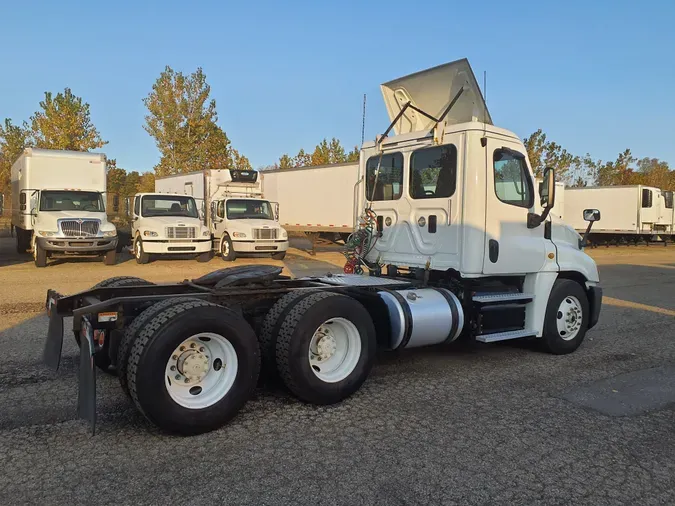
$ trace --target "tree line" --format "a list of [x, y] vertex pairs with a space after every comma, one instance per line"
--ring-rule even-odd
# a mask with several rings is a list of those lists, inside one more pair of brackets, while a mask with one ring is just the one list
[[[151, 172], [128, 171], [118, 166], [114, 157], [108, 158], [108, 192], [123, 198], [138, 192], [154, 190], [154, 178], [212, 168], [252, 169], [249, 159], [237, 151], [218, 122], [216, 101], [210, 97], [211, 89], [201, 68], [187, 75], [166, 66], [143, 101], [147, 111], [143, 127], [154, 140], [161, 157]], [[91, 121], [90, 105], [74, 94], [69, 87], [58, 93], [46, 92], [37, 111], [27, 120], [16, 124], [8, 117], [0, 124], [0, 193], [9, 194], [11, 166], [26, 147], [81, 151], [99, 149], [108, 144]], [[649, 157], [638, 159], [627, 149], [620, 153], [615, 160], [605, 161], [594, 159], [588, 154], [581, 156], [570, 153], [539, 129], [523, 140], [535, 175], [540, 176], [547, 165], [555, 168], [559, 179], [569, 186], [644, 184], [670, 190], [675, 190], [675, 173], [665, 161]], [[359, 150], [357, 146], [348, 152], [336, 138], [324, 138], [311, 150], [300, 149], [296, 155], [283, 154], [276, 163], [259, 169], [280, 169], [359, 161]]]

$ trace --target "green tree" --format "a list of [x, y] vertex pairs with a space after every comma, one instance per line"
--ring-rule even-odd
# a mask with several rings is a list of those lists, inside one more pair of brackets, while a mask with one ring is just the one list
[[672, 178], [671, 171], [667, 162], [654, 158], [645, 157], [637, 161], [637, 169], [639, 173], [641, 181], [644, 184], [662, 189], [670, 189], [670, 183]]
[[287, 154], [283, 154], [280, 158], [278, 163], [278, 167], [282, 169], [290, 168], [294, 167], [294, 159], [293, 159]]
[[0, 193], [4, 193], [7, 199], [10, 189], [11, 167], [21, 154], [25, 148], [31, 145], [30, 132], [27, 124], [20, 125], [14, 125], [10, 119], [4, 119], [4, 125], [0, 123]]
[[619, 154], [616, 161], [598, 164], [597, 173], [597, 183], [602, 186], [609, 185], [624, 185], [633, 184], [635, 171], [631, 166], [636, 162], [636, 158], [632, 154], [629, 148]]
[[345, 162], [358, 162], [360, 157], [360, 151], [358, 147], [359, 146], [355, 146], [352, 151], [349, 152], [346, 156]]
[[571, 177], [567, 174], [572, 168], [578, 165], [579, 161], [578, 157], [574, 156], [557, 143], [547, 140], [546, 134], [540, 129], [524, 139], [524, 143], [535, 177], [543, 177], [543, 170], [547, 167], [553, 167], [559, 180], [570, 182]]
[[139, 178], [137, 187], [135, 192], [142, 193], [150, 193], [155, 191], [155, 174], [152, 172], [144, 172]]
[[40, 103], [40, 110], [30, 117], [31, 133], [34, 145], [39, 148], [80, 151], [87, 151], [103, 147], [108, 141], [103, 141], [98, 131], [93, 124], [90, 117], [90, 106], [79, 97], [73, 94], [70, 88], [65, 88], [64, 93], [59, 92], [55, 97], [51, 92], [45, 92], [45, 98]]
[[225, 168], [250, 167], [248, 159], [232, 149], [230, 141], [225, 133], [217, 123], [218, 119], [215, 100], [209, 98], [211, 89], [201, 68], [187, 76], [167, 66], [153, 85], [152, 91], [143, 101], [149, 112], [145, 117], [144, 129], [154, 138], [161, 155], [160, 161], [154, 168], [156, 176], [162, 176], [190, 172], [207, 168]]
[[[137, 193], [140, 186], [141, 180], [140, 174], [137, 171], [127, 172], [124, 184], [122, 187], [120, 192], [122, 197], [130, 197]], [[154, 192], [154, 184], [152, 190]]]

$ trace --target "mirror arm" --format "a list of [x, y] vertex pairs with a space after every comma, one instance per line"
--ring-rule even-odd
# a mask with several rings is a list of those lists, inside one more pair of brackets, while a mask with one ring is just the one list
[[587, 245], [588, 237], [592, 228], [594, 221], [589, 221], [587, 228], [583, 236], [580, 241], [580, 245], [579, 243], [580, 248], [585, 248]]

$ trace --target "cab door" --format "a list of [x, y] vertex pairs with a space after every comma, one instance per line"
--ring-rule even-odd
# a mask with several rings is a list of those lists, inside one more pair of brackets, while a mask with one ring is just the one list
[[222, 236], [226, 228], [225, 215], [225, 200], [217, 200], [211, 202], [211, 230], [215, 239], [220, 239]]
[[483, 268], [484, 274], [520, 274], [538, 272], [546, 263], [546, 250], [543, 224], [535, 228], [527, 228], [528, 212], [535, 212], [535, 188], [525, 153], [519, 144], [495, 138], [488, 138], [486, 149], [486, 220], [485, 231], [486, 235]]

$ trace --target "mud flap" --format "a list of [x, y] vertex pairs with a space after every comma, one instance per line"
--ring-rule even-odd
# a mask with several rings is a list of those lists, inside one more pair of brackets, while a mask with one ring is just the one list
[[63, 342], [63, 317], [57, 313], [56, 306], [56, 302], [58, 299], [58, 295], [50, 290], [48, 293], [47, 304], [47, 309], [49, 316], [48, 334], [43, 353], [43, 360], [46, 365], [55, 371], [59, 368]]
[[96, 376], [93, 352], [94, 348], [93, 337], [93, 332], [91, 326], [86, 319], [82, 319], [83, 331], [81, 336], [78, 398], [78, 416], [83, 419], [89, 422], [92, 435], [95, 435], [96, 415]]

